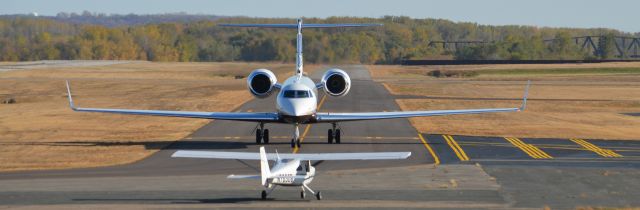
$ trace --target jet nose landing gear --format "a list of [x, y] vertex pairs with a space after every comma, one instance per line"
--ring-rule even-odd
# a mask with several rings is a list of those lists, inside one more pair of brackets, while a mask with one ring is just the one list
[[328, 132], [328, 143], [331, 144], [335, 141], [336, 144], [340, 144], [341, 142], [341, 129], [337, 128], [337, 124], [335, 123], [332, 124], [332, 129], [329, 129]]
[[294, 127], [294, 131], [293, 138], [291, 140], [291, 148], [295, 148], [296, 147], [300, 148], [301, 147], [301, 143], [299, 131], [299, 126], [297, 123]]

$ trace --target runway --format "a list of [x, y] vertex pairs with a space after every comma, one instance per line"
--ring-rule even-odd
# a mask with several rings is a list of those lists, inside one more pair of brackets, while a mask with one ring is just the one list
[[[293, 130], [292, 125], [266, 124], [272, 136], [267, 152], [346, 152], [409, 151], [413, 154], [408, 160], [323, 162], [317, 166], [319, 174], [310, 187], [321, 190], [327, 199], [322, 201], [300, 201], [297, 195], [298, 188], [283, 188], [276, 190], [269, 202], [270, 207], [332, 207], [335, 203], [356, 207], [423, 207], [444, 208], [453, 207], [476, 208], [538, 208], [547, 205], [554, 207], [574, 207], [580, 205], [603, 204], [597, 206], [631, 206], [640, 204], [635, 198], [640, 196], [640, 142], [584, 139], [536, 139], [509, 137], [479, 137], [418, 133], [406, 119], [342, 123], [340, 126], [343, 132], [342, 144], [326, 144], [326, 134], [331, 125], [318, 124], [300, 127], [303, 140], [301, 149], [292, 149], [289, 143]], [[163, 205], [206, 204], [222, 207], [232, 206], [257, 207], [265, 204], [258, 200], [259, 184], [249, 181], [233, 182], [225, 179], [226, 175], [254, 173], [258, 162], [169, 158], [177, 149], [243, 151], [257, 152], [260, 145], [256, 145], [253, 134], [256, 124], [243, 122], [213, 121], [183, 140], [177, 142], [146, 159], [127, 165], [97, 168], [5, 173], [0, 173], [0, 205], [38, 205], [42, 204], [83, 205]], [[326, 97], [319, 106], [321, 112], [399, 111], [395, 98], [382, 85], [371, 80], [369, 73], [362, 65], [343, 66], [353, 80], [350, 94], [341, 98]], [[252, 100], [235, 111], [274, 111], [274, 97], [262, 100]], [[317, 80], [324, 71], [319, 69], [312, 77]]]

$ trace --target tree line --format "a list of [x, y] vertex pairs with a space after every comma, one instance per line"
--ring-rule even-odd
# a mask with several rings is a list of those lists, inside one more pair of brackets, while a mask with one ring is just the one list
[[[199, 61], [260, 61], [293, 62], [295, 58], [295, 31], [279, 29], [224, 28], [216, 25], [222, 23], [296, 23], [294, 19], [228, 17], [211, 20], [198, 20], [186, 22], [155, 22], [143, 25], [130, 25], [110, 27], [106, 25], [69, 23], [58, 18], [10, 16], [0, 18], [0, 61], [57, 60], [87, 59], [100, 60]], [[405, 59], [542, 59], [599, 59], [592, 54], [582, 50], [572, 41], [571, 37], [585, 35], [630, 36], [634, 35], [610, 29], [541, 28], [528, 26], [495, 26], [435, 19], [414, 19], [407, 17], [387, 16], [380, 18], [332, 17], [324, 19], [309, 18], [304, 21], [310, 23], [383, 23], [382, 27], [366, 28], [308, 29], [303, 33], [305, 62], [316, 63], [397, 63]], [[428, 45], [431, 40], [482, 40], [490, 43], [465, 47], [455, 51]], [[552, 42], [545, 43], [542, 39], [555, 38]]]

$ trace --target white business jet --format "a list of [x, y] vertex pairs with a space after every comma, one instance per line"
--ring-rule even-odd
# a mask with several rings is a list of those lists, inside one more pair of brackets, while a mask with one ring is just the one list
[[[315, 192], [308, 186], [312, 181], [316, 174], [315, 168], [310, 161], [341, 160], [381, 160], [404, 159], [408, 158], [412, 152], [383, 152], [361, 153], [334, 153], [300, 154], [267, 154], [264, 147], [260, 147], [260, 153], [244, 152], [228, 152], [206, 151], [178, 150], [171, 157], [198, 158], [225, 159], [246, 160], [260, 160], [260, 175], [230, 175], [226, 178], [233, 179], [252, 179], [261, 180], [261, 183], [266, 189], [262, 191], [261, 196], [263, 200], [278, 186], [301, 187], [300, 197], [304, 200], [306, 191], [310, 192], [319, 200], [323, 199], [320, 191]], [[276, 161], [271, 169], [269, 166], [268, 160]]]
[[256, 143], [269, 144], [269, 130], [265, 128], [265, 124], [272, 123], [284, 123], [293, 125], [293, 133], [291, 141], [291, 147], [300, 147], [300, 137], [299, 128], [300, 124], [325, 123], [331, 124], [332, 128], [328, 130], [328, 143], [341, 143], [341, 132], [337, 123], [348, 121], [370, 120], [417, 117], [468, 114], [524, 111], [526, 104], [528, 85], [526, 89], [522, 104], [519, 108], [468, 109], [464, 110], [405, 111], [391, 112], [363, 112], [341, 113], [329, 113], [317, 112], [318, 94], [318, 89], [323, 89], [325, 93], [331, 96], [338, 97], [346, 95], [350, 91], [351, 79], [345, 71], [338, 69], [330, 69], [325, 72], [320, 82], [315, 83], [308, 77], [303, 74], [302, 31], [305, 28], [365, 27], [370, 26], [380, 26], [380, 24], [303, 24], [302, 19], [298, 19], [297, 24], [224, 24], [220, 26], [233, 27], [289, 28], [297, 29], [296, 71], [294, 76], [289, 77], [283, 83], [279, 83], [274, 73], [266, 69], [255, 69], [248, 77], [247, 82], [249, 91], [257, 98], [265, 98], [276, 92], [276, 112], [202, 112], [180, 111], [89, 108], [75, 107], [67, 80], [67, 88], [70, 106], [74, 111], [85, 112], [93, 112], [174, 117], [212, 119], [257, 122], [259, 127], [256, 132]]

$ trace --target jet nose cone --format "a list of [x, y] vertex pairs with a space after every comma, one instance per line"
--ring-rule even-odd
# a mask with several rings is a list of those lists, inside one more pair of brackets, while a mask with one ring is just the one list
[[310, 113], [309, 107], [308, 101], [300, 100], [293, 100], [283, 103], [286, 107], [283, 111], [287, 114], [293, 116], [302, 116], [309, 115]]
[[300, 109], [295, 109], [294, 107], [293, 114], [295, 116], [301, 116], [306, 114], [306, 113], [305, 111]]

